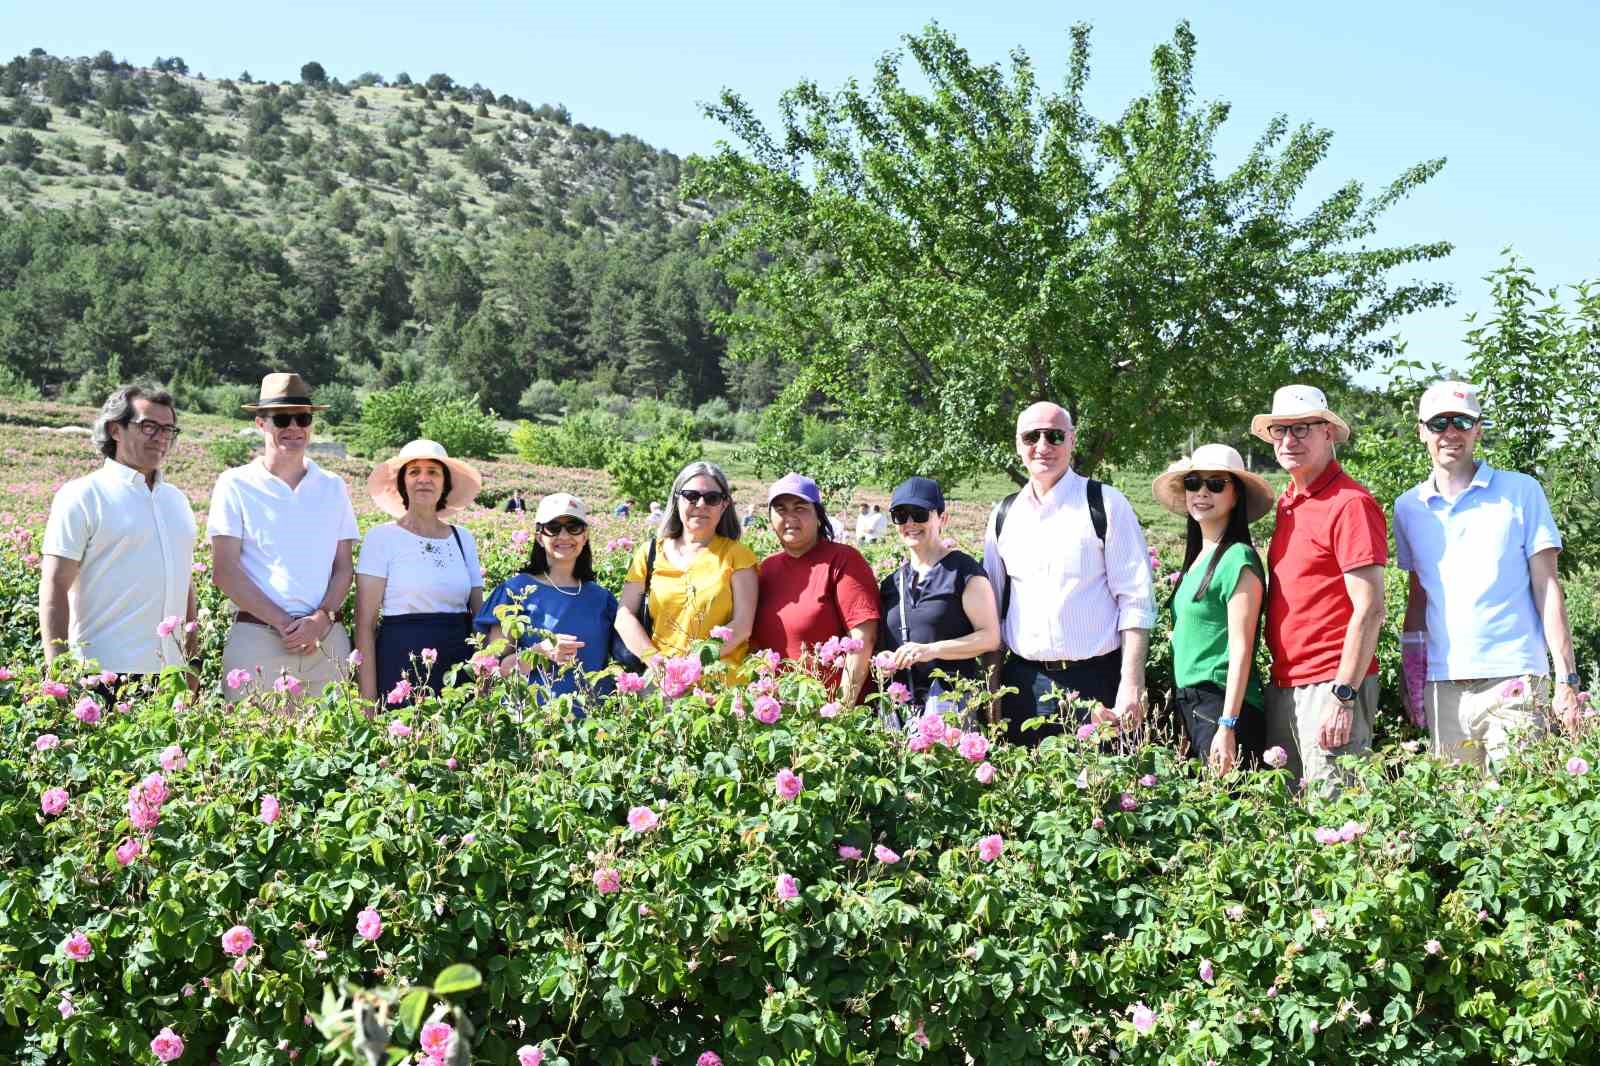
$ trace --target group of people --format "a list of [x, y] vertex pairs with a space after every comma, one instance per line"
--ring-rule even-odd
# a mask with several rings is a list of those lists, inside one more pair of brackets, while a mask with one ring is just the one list
[[[1147, 540], [1123, 493], [1072, 469], [1076, 427], [1064, 407], [1040, 401], [1018, 416], [1014, 443], [1028, 481], [991, 511], [980, 561], [950, 545], [944, 492], [934, 480], [914, 476], [895, 488], [888, 509], [904, 558], [881, 582], [858, 550], [838, 541], [816, 482], [793, 472], [768, 487], [765, 512], [780, 549], [762, 560], [740, 540], [753, 512], [737, 513], [729, 480], [715, 464], [695, 461], [677, 475], [651, 536], [637, 547], [618, 597], [596, 581], [586, 504], [566, 492], [540, 499], [527, 564], [486, 595], [473, 535], [450, 521], [481, 492], [481, 474], [433, 441], [414, 441], [373, 470], [366, 487], [375, 505], [393, 518], [360, 536], [345, 482], [306, 457], [318, 406], [299, 374], [267, 374], [253, 412], [264, 455], [218, 477], [207, 518], [216, 584], [236, 608], [222, 657], [228, 698], [292, 677], [313, 692], [354, 672], [364, 700], [402, 703], [474, 654], [473, 636], [516, 638], [494, 668], [527, 676], [545, 695], [603, 693], [611, 683], [605, 667], [680, 656], [713, 637], [731, 663], [756, 650], [815, 666], [843, 703], [861, 699], [876, 667], [903, 704], [1004, 721], [1009, 740], [1026, 745], [1089, 722], [1115, 733], [1139, 729], [1146, 705], [1145, 664], [1158, 609]], [[1176, 703], [1194, 753], [1220, 772], [1260, 765], [1270, 748], [1282, 748], [1296, 777], [1330, 777], [1337, 757], [1371, 748], [1388, 547], [1384, 509], [1338, 463], [1334, 450], [1351, 432], [1315, 387], [1289, 385], [1251, 425], [1290, 477], [1279, 495], [1226, 444], [1207, 444], [1171, 465], [1151, 486], [1156, 500], [1186, 520], [1186, 551], [1170, 601]], [[1557, 718], [1576, 727], [1580, 687], [1555, 559], [1562, 546], [1541, 487], [1530, 476], [1492, 469], [1475, 454], [1484, 423], [1474, 388], [1443, 381], [1421, 397], [1417, 431], [1433, 462], [1429, 478], [1395, 502], [1397, 561], [1410, 578], [1402, 641], [1408, 705], [1441, 756], [1484, 764]], [[108, 398], [94, 431], [103, 467], [66, 485], [53, 501], [43, 551], [41, 622], [47, 663], [66, 650], [121, 675], [150, 674], [195, 654], [194, 520], [185, 497], [159, 474], [179, 430], [170, 394], [128, 385]], [[1265, 564], [1251, 541], [1250, 524], [1276, 511]], [[353, 642], [339, 614], [353, 580], [357, 588]], [[1271, 669], [1265, 685], [1255, 666], [1263, 616]]]

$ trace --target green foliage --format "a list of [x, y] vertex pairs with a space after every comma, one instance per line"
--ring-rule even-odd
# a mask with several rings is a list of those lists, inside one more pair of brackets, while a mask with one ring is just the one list
[[560, 388], [552, 381], [541, 378], [530, 383], [523, 391], [517, 404], [523, 412], [531, 416], [548, 415], [560, 415], [565, 408], [566, 400]]
[[1089, 30], [1076, 26], [1061, 91], [1041, 92], [1028, 56], [1016, 49], [1008, 69], [976, 65], [948, 32], [936, 26], [903, 39], [917, 69], [902, 81], [900, 51], [886, 54], [868, 88], [851, 83], [830, 96], [808, 81], [782, 96], [783, 128], [770, 134], [747, 103], [729, 91], [710, 111], [743, 145], [697, 161], [687, 190], [731, 207], [709, 227], [717, 259], [742, 300], [724, 319], [739, 357], [784, 359], [796, 369], [784, 402], [796, 416], [814, 408], [818, 394], [859, 432], [876, 434], [882, 451], [870, 465], [879, 482], [923, 472], [956, 484], [974, 473], [1006, 466], [1021, 477], [1008, 443], [1017, 411], [1032, 399], [1056, 399], [1074, 414], [1082, 470], [1164, 453], [1202, 420], [1228, 431], [1259, 409], [1261, 394], [1238, 383], [1337, 378], [1388, 349], [1374, 334], [1398, 315], [1447, 300], [1444, 284], [1387, 281], [1390, 271], [1433, 261], [1450, 251], [1445, 242], [1374, 248], [1371, 238], [1380, 214], [1438, 173], [1442, 159], [1416, 165], [1369, 199], [1347, 184], [1301, 215], [1293, 207], [1328, 148], [1331, 132], [1275, 118], [1233, 173], [1218, 172], [1215, 145], [1229, 108], [1195, 95], [1195, 36], [1184, 23], [1152, 56], [1154, 87], [1107, 122], [1088, 114]]
[[391, 388], [371, 392], [363, 400], [358, 434], [356, 440], [357, 447], [367, 455], [376, 455], [380, 452], [401, 447], [410, 441], [423, 436], [422, 424], [425, 417], [448, 402], [447, 398], [431, 387], [411, 382], [404, 382]]
[[324, 67], [318, 61], [310, 61], [300, 67], [300, 79], [304, 84], [313, 86], [322, 87], [326, 85], [328, 80]]
[[316, 389], [315, 398], [318, 403], [326, 406], [327, 410], [320, 414], [320, 420], [330, 425], [340, 425], [351, 421], [359, 414], [361, 406], [354, 389], [338, 382], [320, 386]]
[[244, 465], [252, 460], [255, 449], [260, 445], [259, 436], [252, 431], [252, 435], [236, 434], [226, 434], [215, 438], [207, 443], [206, 448], [208, 453], [225, 467], [230, 468]]
[[668, 433], [631, 446], [616, 449], [605, 466], [611, 478], [614, 494], [620, 499], [646, 500], [665, 499], [676, 476], [686, 465], [703, 457], [700, 443], [681, 433]]
[[623, 442], [623, 425], [620, 419], [599, 411], [589, 410], [570, 414], [553, 427], [523, 421], [512, 432], [512, 447], [522, 460], [532, 464], [599, 469], [606, 468], [613, 453]]
[[0, 397], [13, 400], [35, 400], [41, 397], [39, 388], [10, 367], [0, 364]]
[[494, 418], [482, 411], [476, 400], [456, 399], [434, 407], [427, 412], [420, 425], [420, 435], [443, 445], [452, 457], [493, 459], [508, 448], [506, 435]]

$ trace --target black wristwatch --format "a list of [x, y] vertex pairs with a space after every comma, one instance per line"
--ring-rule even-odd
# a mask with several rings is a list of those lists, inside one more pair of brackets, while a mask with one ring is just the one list
[[1341, 704], [1351, 704], [1355, 702], [1358, 694], [1356, 688], [1344, 683], [1334, 682], [1331, 687], [1332, 694]]
[[1582, 683], [1582, 677], [1576, 672], [1557, 678], [1556, 683], [1563, 684], [1576, 688], [1580, 688]]

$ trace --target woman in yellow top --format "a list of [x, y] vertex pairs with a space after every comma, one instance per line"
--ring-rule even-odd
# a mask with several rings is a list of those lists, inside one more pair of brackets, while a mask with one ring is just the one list
[[[644, 661], [657, 654], [679, 657], [719, 626], [731, 631], [723, 640], [722, 657], [736, 662], [744, 657], [755, 614], [758, 587], [756, 554], [738, 541], [742, 530], [725, 473], [713, 463], [698, 461], [681, 470], [674, 482], [667, 513], [656, 538], [637, 547], [621, 591], [616, 631], [630, 651]], [[640, 622], [643, 613], [649, 628]]]

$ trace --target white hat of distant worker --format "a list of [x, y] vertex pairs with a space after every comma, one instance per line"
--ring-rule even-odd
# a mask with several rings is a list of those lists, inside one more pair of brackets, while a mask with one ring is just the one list
[[1274, 394], [1271, 413], [1254, 416], [1251, 425], [1252, 435], [1269, 443], [1274, 443], [1268, 430], [1271, 425], [1325, 420], [1334, 427], [1333, 439], [1337, 443], [1349, 440], [1350, 432], [1348, 424], [1330, 409], [1323, 391], [1313, 386], [1295, 384], [1279, 388]]
[[1424, 422], [1440, 414], [1463, 414], [1481, 418], [1481, 409], [1476, 387], [1469, 383], [1458, 381], [1442, 381], [1431, 386], [1424, 392], [1419, 403], [1418, 420]]

